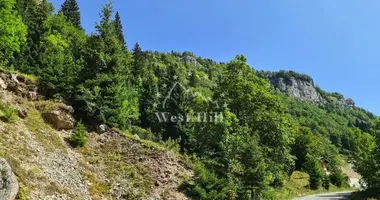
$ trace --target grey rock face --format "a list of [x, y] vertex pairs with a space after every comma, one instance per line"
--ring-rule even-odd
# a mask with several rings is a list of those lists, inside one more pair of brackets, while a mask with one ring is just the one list
[[0, 158], [0, 199], [3, 200], [14, 200], [16, 197], [18, 193], [19, 189], [19, 185], [16, 178], [11, 169], [11, 168], [6, 160], [2, 158]]
[[33, 100], [37, 99], [37, 94], [38, 88], [36, 84], [32, 81], [21, 75], [17, 75], [17, 74], [5, 71], [1, 69], [0, 70], [0, 89], [5, 90], [11, 91], [12, 92], [19, 96], [26, 97], [27, 97]]
[[281, 77], [279, 78], [274, 78], [270, 79], [271, 84], [272, 84], [281, 91], [287, 93], [288, 95], [293, 97], [299, 99], [312, 102], [313, 103], [319, 104], [324, 102], [324, 100], [321, 95], [316, 89], [313, 84], [313, 83], [301, 80], [296, 79], [292, 76], [289, 80], [285, 80], [285, 79]]

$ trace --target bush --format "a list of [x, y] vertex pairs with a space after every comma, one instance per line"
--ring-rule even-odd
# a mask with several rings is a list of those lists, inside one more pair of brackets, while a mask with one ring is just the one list
[[323, 177], [322, 186], [327, 190], [331, 189], [330, 188], [330, 183], [329, 176], [325, 176]]
[[163, 144], [165, 148], [174, 152], [180, 152], [180, 146], [179, 144], [180, 138], [176, 140], [169, 138], [169, 139], [163, 142]]
[[86, 145], [87, 143], [87, 134], [86, 127], [82, 124], [84, 123], [79, 122], [76, 126], [74, 130], [74, 132], [70, 140], [71, 145], [74, 147], [82, 147]]
[[187, 195], [195, 199], [204, 200], [227, 199], [236, 199], [237, 196], [236, 185], [235, 185], [224, 178], [219, 177], [213, 172], [208, 169], [201, 163], [197, 163], [194, 168], [195, 174], [195, 178], [194, 182], [189, 182], [182, 184], [181, 188]]
[[340, 188], [343, 187], [348, 187], [349, 185], [349, 178], [339, 170], [337, 170], [333, 172], [332, 173], [329, 178], [330, 178], [331, 183], [336, 186]]
[[18, 113], [17, 110], [8, 105], [1, 105], [0, 108], [0, 118], [3, 122], [12, 123], [16, 121], [18, 117]]
[[159, 142], [161, 139], [161, 135], [157, 134], [158, 133], [153, 133], [149, 130], [144, 129], [140, 127], [134, 126], [132, 126], [131, 129], [131, 133], [134, 135], [138, 135], [141, 139], [148, 140], [156, 142]]
[[303, 170], [309, 174], [310, 176], [309, 182], [310, 184], [310, 188], [314, 190], [315, 190], [319, 189], [322, 184], [323, 177], [325, 176], [325, 172], [324, 172], [320, 163], [319, 160], [314, 158], [308, 154], [306, 157], [306, 161], [303, 166]]

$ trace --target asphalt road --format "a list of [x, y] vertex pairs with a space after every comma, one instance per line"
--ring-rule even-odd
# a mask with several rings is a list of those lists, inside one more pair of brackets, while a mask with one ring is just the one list
[[347, 200], [350, 195], [353, 191], [349, 191], [347, 192], [341, 192], [333, 193], [329, 193], [314, 195], [303, 197], [297, 198], [292, 200]]

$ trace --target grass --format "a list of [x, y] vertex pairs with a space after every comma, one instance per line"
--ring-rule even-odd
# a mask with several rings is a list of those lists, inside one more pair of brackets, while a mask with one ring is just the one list
[[39, 82], [39, 78], [36, 76], [22, 73], [16, 70], [12, 67], [8, 69], [9, 68], [0, 67], [0, 70], [2, 70], [9, 73], [12, 73], [23, 76], [31, 81], [32, 83], [37, 84]]
[[17, 121], [18, 117], [18, 111], [10, 105], [8, 104], [3, 103], [5, 102], [0, 101], [0, 120], [7, 123], [13, 123]]
[[110, 189], [111, 189], [111, 185], [108, 183], [106, 183], [98, 179], [97, 176], [90, 172], [91, 171], [86, 170], [83, 175], [84, 179], [90, 182], [91, 183], [90, 188], [90, 195], [95, 199], [103, 199], [106, 195], [107, 197]]
[[45, 123], [41, 116], [40, 112], [34, 109], [32, 109], [28, 111], [28, 118], [24, 119], [24, 123], [29, 130], [35, 134], [36, 141], [42, 145], [46, 149], [52, 151], [59, 149], [62, 150], [66, 150], [66, 147], [61, 138], [51, 126]]
[[277, 191], [276, 199], [293, 199], [291, 198], [306, 196], [315, 194], [326, 193], [343, 191], [352, 190], [349, 188], [339, 188], [331, 184], [330, 183], [330, 188], [331, 189], [327, 190], [322, 187], [319, 188], [321, 189], [315, 190], [311, 190], [309, 187], [309, 175], [303, 172], [295, 171], [291, 176], [289, 181], [288, 181], [283, 189]]
[[46, 112], [54, 110], [58, 108], [60, 108], [58, 107], [63, 105], [60, 103], [55, 102], [50, 100], [51, 101], [47, 100], [42, 100], [40, 101], [33, 102], [35, 107], [36, 108], [40, 111], [42, 112]]
[[26, 187], [22, 187], [21, 185], [18, 196], [19, 200], [28, 200], [28, 198], [27, 198], [29, 194], [30, 193], [28, 188]]

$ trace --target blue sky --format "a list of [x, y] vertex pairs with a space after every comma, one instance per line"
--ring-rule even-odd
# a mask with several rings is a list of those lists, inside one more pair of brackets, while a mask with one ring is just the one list
[[[125, 37], [131, 49], [135, 42], [139, 42], [143, 49], [148, 49], [162, 51], [191, 51], [200, 56], [226, 62], [232, 59], [238, 54], [244, 54], [248, 59], [249, 64], [257, 69], [272, 70], [293, 70], [311, 75], [318, 85], [329, 92], [336, 91], [354, 99], [358, 105], [380, 115], [380, 84], [379, 80], [380, 66], [380, 1], [376, 0], [359, 1], [355, 0], [270, 0], [171, 0], [114, 0], [114, 8], [120, 12], [124, 27]], [[88, 33], [93, 31], [95, 22], [99, 20], [99, 11], [106, 0], [78, 0], [81, 8], [82, 22]], [[63, 0], [53, 0], [55, 7], [59, 8]]]

